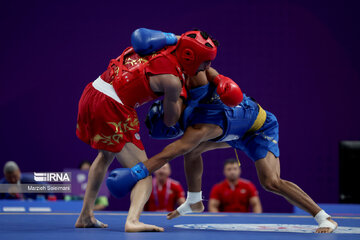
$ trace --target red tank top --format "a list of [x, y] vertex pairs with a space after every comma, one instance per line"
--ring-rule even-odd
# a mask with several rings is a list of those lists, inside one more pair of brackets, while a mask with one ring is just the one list
[[159, 95], [154, 93], [150, 87], [149, 76], [161, 74], [171, 74], [179, 77], [184, 85], [184, 76], [175, 56], [171, 52], [175, 50], [175, 46], [167, 48], [165, 48], [159, 51], [154, 54], [142, 57], [137, 54], [132, 48], [127, 48], [118, 58], [111, 60], [107, 70], [101, 75], [101, 78], [108, 83], [112, 84], [118, 96], [125, 105], [133, 107], [137, 107], [159, 97]]

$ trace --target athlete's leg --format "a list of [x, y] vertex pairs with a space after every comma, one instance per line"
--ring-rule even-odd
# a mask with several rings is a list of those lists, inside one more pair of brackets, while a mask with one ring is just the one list
[[96, 220], [93, 213], [95, 201], [99, 190], [104, 178], [108, 168], [114, 158], [115, 154], [104, 150], [100, 150], [96, 158], [92, 164], [89, 171], [88, 176], [88, 181], [84, 198], [83, 205], [80, 215], [75, 223], [75, 227], [80, 228], [84, 228], [99, 227], [103, 228], [109, 226], [106, 224], [104, 224]]
[[[139, 222], [140, 215], [146, 202], [147, 202], [150, 196], [152, 188], [152, 179], [150, 175], [148, 177], [140, 181], [136, 184], [132, 190], [130, 200], [131, 198], [131, 203], [125, 225], [125, 231], [128, 232], [153, 231], [164, 231], [164, 229], [160, 227], [154, 225], [150, 225]], [[124, 147], [121, 152], [116, 154], [116, 157], [120, 163], [124, 167], [131, 168], [139, 162], [141, 161], [143, 162], [147, 160], [147, 157], [145, 151], [140, 149], [131, 143], [127, 143]]]
[[[257, 160], [255, 164], [260, 182], [264, 189], [282, 196], [288, 200], [291, 204], [295, 205], [311, 214], [311, 215], [315, 217], [315, 215], [321, 211], [321, 208], [300, 188], [295, 184], [291, 182], [284, 180], [280, 178], [280, 163], [279, 158], [277, 158], [270, 152], [268, 152], [265, 158]], [[316, 232], [323, 233], [332, 232], [332, 228], [328, 228], [318, 228]], [[328, 220], [337, 225], [337, 223], [330, 219]]]
[[[202, 180], [203, 168], [203, 162], [201, 154], [204, 152], [219, 148], [225, 148], [230, 147], [227, 143], [206, 142], [202, 143], [196, 148], [191, 152], [184, 155], [184, 166], [188, 188], [188, 192], [192, 192], [197, 193], [201, 191]], [[201, 212], [205, 209], [202, 201], [200, 201], [189, 205], [192, 212]], [[180, 212], [176, 210], [171, 212], [166, 216], [169, 220], [180, 216]]]
[[184, 157], [184, 167], [187, 181], [188, 189], [189, 192], [197, 192], [201, 191], [202, 182], [203, 166], [202, 158], [201, 153], [220, 148], [226, 148], [231, 147], [226, 143], [208, 142], [204, 142], [199, 145], [199, 146], [189, 153], [185, 154]]

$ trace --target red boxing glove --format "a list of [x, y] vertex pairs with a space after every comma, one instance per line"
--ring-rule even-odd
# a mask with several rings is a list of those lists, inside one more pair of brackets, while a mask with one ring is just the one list
[[184, 99], [182, 100], [186, 100], [187, 98], [187, 91], [185, 85], [185, 84], [184, 82], [180, 95], [180, 97]]
[[217, 87], [217, 93], [219, 94], [221, 101], [225, 104], [230, 107], [234, 107], [241, 103], [243, 99], [243, 95], [241, 90], [239, 86], [232, 80], [231, 79], [220, 74], [215, 77], [215, 78], [213, 82]]

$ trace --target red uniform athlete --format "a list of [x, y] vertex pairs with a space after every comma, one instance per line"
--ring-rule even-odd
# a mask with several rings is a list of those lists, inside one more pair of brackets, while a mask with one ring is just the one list
[[[139, 135], [139, 123], [135, 108], [162, 95], [164, 96], [164, 123], [169, 126], [175, 125], [180, 115], [182, 106], [180, 95], [186, 96], [183, 71], [189, 78], [208, 68], [211, 60], [215, 58], [217, 50], [217, 46], [211, 38], [199, 31], [192, 31], [181, 36], [176, 46], [170, 46], [163, 48], [152, 55], [140, 56], [131, 48], [126, 49], [118, 58], [111, 60], [107, 70], [93, 82], [87, 85], [80, 99], [79, 106], [77, 129], [77, 136], [83, 141], [99, 151], [98, 155], [91, 166], [82, 210], [75, 224], [76, 227], [106, 227], [108, 226], [95, 219], [93, 211], [95, 199], [106, 172], [115, 156], [124, 167], [132, 167], [140, 162], [146, 161], [147, 157]], [[163, 231], [163, 228], [138, 222], [141, 212], [150, 195], [152, 182], [150, 176], [135, 184], [131, 194], [131, 203], [124, 230], [128, 232], [149, 231]], [[178, 39], [172, 34], [169, 38]]]
[[[181, 88], [184, 84], [184, 76], [174, 55], [169, 53], [175, 48], [171, 47], [162, 50], [150, 56], [141, 57], [131, 48], [126, 49], [123, 54], [116, 59], [111, 61], [108, 68], [98, 79], [93, 82], [88, 84], [84, 91], [79, 104], [78, 122], [76, 134], [84, 142], [89, 144], [96, 149], [100, 149], [112, 152], [120, 152], [126, 143], [130, 142], [142, 150], [144, 149], [139, 134], [139, 123], [135, 108], [164, 94], [168, 104], [174, 108], [168, 109], [168, 113], [173, 111], [175, 114], [169, 122], [171, 126], [175, 118], [177, 119], [179, 114], [179, 107], [181, 103], [179, 99]], [[161, 79], [166, 79], [167, 83], [162, 83]], [[175, 94], [175, 96], [171, 96], [168, 91]], [[159, 80], [157, 75], [162, 75]]]

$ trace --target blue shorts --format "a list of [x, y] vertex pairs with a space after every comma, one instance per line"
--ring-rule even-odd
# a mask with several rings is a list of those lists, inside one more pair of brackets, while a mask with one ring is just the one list
[[258, 130], [254, 132], [246, 134], [240, 139], [226, 142], [231, 146], [244, 152], [254, 161], [261, 159], [265, 157], [269, 151], [273, 153], [275, 157], [279, 157], [279, 149], [278, 145], [279, 135], [279, 127], [278, 122], [275, 116], [271, 112], [266, 111], [267, 116], [265, 122], [262, 127]]

